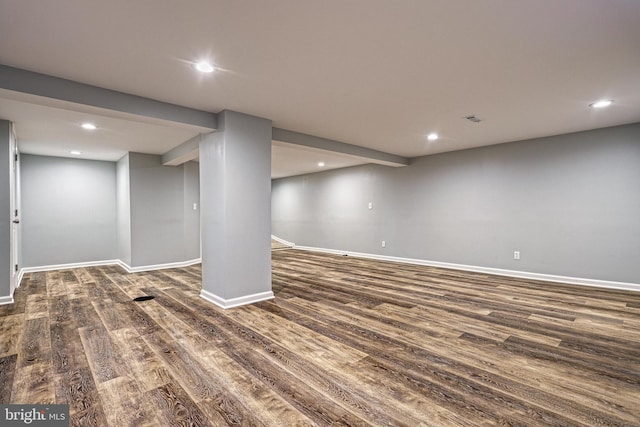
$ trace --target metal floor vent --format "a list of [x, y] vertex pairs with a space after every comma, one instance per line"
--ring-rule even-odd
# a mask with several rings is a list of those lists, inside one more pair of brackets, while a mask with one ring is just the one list
[[134, 298], [133, 301], [134, 301], [138, 302], [151, 300], [155, 298], [156, 297], [152, 296], [146, 295], [148, 296], [142, 296]]

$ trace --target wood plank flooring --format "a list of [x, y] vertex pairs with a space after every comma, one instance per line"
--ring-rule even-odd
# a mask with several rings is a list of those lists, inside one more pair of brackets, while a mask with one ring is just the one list
[[[115, 265], [26, 274], [11, 306], [0, 306], [0, 403], [70, 403], [72, 426], [303, 426], [307, 425], [392, 426], [640, 426], [640, 293], [573, 286], [300, 251], [280, 246], [272, 255], [274, 300], [223, 311], [200, 298], [201, 266], [128, 274]], [[132, 297], [154, 295], [153, 301], [133, 302]]]

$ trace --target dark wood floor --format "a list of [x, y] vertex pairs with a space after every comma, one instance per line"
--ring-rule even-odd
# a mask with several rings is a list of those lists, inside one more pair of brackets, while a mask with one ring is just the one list
[[[112, 266], [27, 274], [15, 296], [16, 304], [0, 307], [0, 403], [70, 403], [73, 425], [123, 426], [280, 425], [534, 426], [640, 426], [640, 293], [554, 284], [299, 251], [282, 249], [273, 252], [273, 278], [274, 300], [224, 311], [199, 298], [200, 266], [133, 274]], [[152, 301], [133, 302], [131, 298], [147, 294], [156, 296]]]

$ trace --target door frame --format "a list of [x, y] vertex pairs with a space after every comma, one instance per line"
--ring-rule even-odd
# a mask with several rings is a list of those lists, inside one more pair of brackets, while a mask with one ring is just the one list
[[11, 270], [10, 295], [13, 296], [15, 289], [19, 287], [21, 275], [19, 265], [19, 261], [20, 219], [20, 195], [19, 160], [19, 153], [13, 123], [10, 123], [10, 151], [11, 155], [10, 164], [10, 197], [11, 237], [11, 251], [10, 260]]

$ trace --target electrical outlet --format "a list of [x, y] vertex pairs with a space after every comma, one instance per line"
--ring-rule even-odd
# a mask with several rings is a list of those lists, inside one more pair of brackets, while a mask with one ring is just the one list
[[371, 201], [370, 203], [369, 201], [368, 205], [368, 209], [371, 210], [373, 206]]
[[520, 251], [514, 251], [514, 260], [520, 260]]
[[386, 241], [383, 240], [381, 243], [381, 245], [383, 248], [386, 247]]

